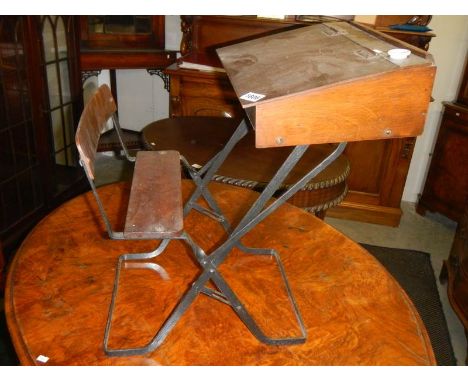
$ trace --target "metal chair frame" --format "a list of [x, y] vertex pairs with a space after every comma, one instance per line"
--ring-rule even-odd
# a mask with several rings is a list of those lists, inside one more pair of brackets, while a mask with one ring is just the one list
[[[146, 346], [138, 348], [113, 350], [109, 355], [127, 356], [140, 355], [153, 351], [159, 347], [184, 313], [200, 293], [204, 294], [216, 300], [231, 306], [234, 311], [249, 330], [259, 341], [271, 345], [288, 345], [304, 343], [308, 337], [305, 326], [284, 269], [279, 253], [273, 249], [259, 248], [250, 248], [243, 245], [240, 240], [258, 224], [277, 209], [314, 177], [323, 170], [344, 151], [346, 143], [340, 143], [332, 153], [267, 207], [265, 206], [296, 164], [307, 150], [308, 146], [299, 146], [294, 148], [289, 156], [234, 230], [208, 189], [208, 185], [213, 176], [239, 140], [243, 138], [249, 129], [246, 121], [242, 121], [223, 149], [217, 154], [204, 166], [198, 170], [189, 164], [185, 158], [181, 155], [181, 162], [190, 174], [196, 185], [196, 189], [184, 206], [184, 217], [193, 209], [218, 221], [228, 234], [227, 240], [211, 253], [207, 255], [203, 250], [192, 243], [197, 260], [201, 268], [202, 272], [181, 299], [153, 338]], [[275, 260], [281, 275], [286, 292], [298, 326], [299, 335], [292, 337], [273, 337], [266, 335], [262, 329], [219, 272], [218, 268], [235, 246], [247, 254], [272, 256]], [[113, 309], [121, 265], [117, 268], [111, 309]], [[200, 206], [197, 202], [202, 196], [208, 204], [209, 209]], [[218, 290], [205, 286], [211, 280]], [[106, 327], [106, 334], [110, 329], [110, 319]], [[120, 264], [130, 257], [119, 259]], [[105, 335], [105, 344], [107, 347], [108, 335]], [[143, 258], [137, 255], [131, 259]]]
[[[142, 263], [141, 260], [148, 260], [153, 259], [163, 253], [171, 240], [181, 240], [186, 242], [190, 248], [196, 259], [201, 259], [204, 255], [203, 251], [191, 238], [184, 230], [178, 235], [171, 234], [168, 238], [160, 237], [155, 237], [151, 239], [161, 239], [161, 242], [155, 250], [145, 253], [140, 253], [122, 254], [118, 258], [110, 306], [104, 334], [104, 350], [107, 355], [112, 356], [135, 354], [143, 354], [151, 350], [151, 344], [135, 349], [111, 349], [108, 345], [109, 338], [112, 325], [112, 320], [117, 294], [120, 275], [122, 266], [127, 266], [127, 261], [138, 261], [137, 263], [129, 264], [128, 268], [137, 268], [146, 267], [156, 271], [164, 276], [165, 272], [161, 267], [153, 263]], [[83, 167], [85, 174], [97, 203], [99, 211], [104, 222], [109, 238], [113, 240], [129, 240], [123, 231], [115, 231], [112, 226], [96, 187], [94, 180], [94, 174], [90, 172], [89, 166], [85, 165], [83, 158], [85, 155], [82, 150], [78, 137], [80, 133], [77, 132], [77, 145], [80, 156], [79, 164]], [[99, 129], [99, 135], [104, 128], [104, 125], [111, 117], [126, 158], [129, 162], [136, 162], [136, 157], [131, 156], [122, 138], [122, 134], [120, 124], [115, 111], [108, 118], [106, 117], [104, 122], [96, 118], [93, 122], [93, 124], [103, 124], [95, 127], [95, 134]], [[109, 89], [106, 84], [97, 91], [102, 92], [101, 96], [111, 103], [116, 108]], [[82, 123], [83, 116], [90, 111], [85, 108], [78, 129], [86, 129], [85, 123]], [[97, 147], [93, 147], [95, 153]], [[111, 106], [107, 112], [112, 110]]]

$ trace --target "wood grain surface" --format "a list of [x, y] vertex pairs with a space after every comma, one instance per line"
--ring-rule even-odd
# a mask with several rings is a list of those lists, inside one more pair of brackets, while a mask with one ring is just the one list
[[[250, 92], [258, 93], [265, 96], [255, 103], [260, 104], [278, 98], [358, 79], [411, 67], [421, 67], [434, 65], [431, 59], [412, 54], [406, 60], [390, 60], [386, 51], [399, 47], [385, 41], [389, 37], [379, 37], [374, 30], [372, 35], [368, 32], [344, 22], [318, 24], [275, 34], [217, 49], [218, 54], [238, 97]], [[249, 107], [252, 102], [240, 98], [243, 107]], [[412, 51], [418, 49], [413, 46]]]
[[[108, 239], [92, 195], [88, 192], [63, 205], [40, 222], [24, 242], [13, 260], [8, 275], [5, 300], [7, 321], [15, 348], [23, 365], [41, 365], [36, 359], [40, 354], [49, 357], [47, 365], [434, 365], [435, 360], [426, 331], [412, 303], [397, 283], [377, 261], [361, 247], [313, 216], [289, 204], [285, 205], [259, 225], [244, 238], [245, 245], [274, 248], [279, 251], [308, 332], [307, 342], [301, 345], [269, 346], [257, 341], [228, 306], [203, 295], [197, 298], [158, 349], [144, 356], [109, 358], [103, 352], [103, 337], [117, 258], [123, 253], [149, 251], [157, 245], [157, 241], [112, 241]], [[150, 269], [123, 269], [110, 341], [111, 347], [142, 345], [152, 337], [162, 320], [199, 273], [199, 269], [184, 243], [173, 240], [164, 253], [153, 261], [167, 271], [169, 280]], [[248, 255], [234, 249], [219, 269], [267, 334], [297, 333], [274, 262], [269, 257]], [[249, 190], [213, 183], [209, 186], [230, 221], [237, 222], [258, 194]], [[225, 238], [224, 232], [214, 220], [193, 211], [185, 220], [186, 230], [202, 248], [209, 252]], [[113, 225], [122, 225], [129, 190], [127, 184], [119, 183], [99, 189]], [[184, 200], [194, 190], [190, 181], [183, 181]]]
[[[381, 36], [375, 31], [370, 32], [344, 22], [313, 25], [220, 48], [217, 52], [240, 102], [245, 109], [256, 131], [256, 147], [272, 147], [350, 141], [385, 139], [420, 135], [423, 129], [435, 75], [435, 67], [430, 56], [416, 48], [411, 49], [412, 53], [406, 60], [394, 60], [389, 58], [387, 51], [398, 46], [390, 43], [388, 37]], [[260, 98], [249, 98], [253, 94]]]
[[138, 151], [136, 158], [128, 207], [125, 224], [124, 235], [125, 239], [160, 239], [179, 236], [183, 229], [183, 212], [181, 188], [181, 178], [180, 155], [177, 151]]
[[94, 179], [94, 165], [99, 139], [102, 133], [107, 126], [107, 122], [117, 110], [110, 88], [104, 84], [99, 87], [96, 92], [85, 106], [80, 119], [76, 133], [76, 145], [83, 163], [91, 179]]
[[422, 67], [390, 72], [328, 87], [309, 92], [305, 92], [255, 106], [256, 147], [270, 147], [350, 141], [375, 140], [416, 136], [422, 134], [430, 99], [435, 73], [435, 67]]

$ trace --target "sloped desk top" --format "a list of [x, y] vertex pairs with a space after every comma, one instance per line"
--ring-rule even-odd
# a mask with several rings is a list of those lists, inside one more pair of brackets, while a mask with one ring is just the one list
[[[308, 338], [305, 344], [284, 346], [269, 346], [258, 341], [238, 318], [231, 307], [200, 294], [158, 349], [143, 356], [107, 357], [103, 349], [103, 337], [112, 291], [116, 259], [123, 253], [151, 250], [158, 241], [124, 241], [108, 239], [93, 197], [90, 191], [62, 205], [37, 225], [18, 250], [9, 269], [5, 298], [6, 318], [16, 351], [22, 365], [310, 365], [434, 365], [435, 361], [429, 338], [417, 311], [403, 290], [376, 259], [360, 246], [315, 217], [289, 204], [283, 206], [245, 237], [245, 245], [271, 246], [279, 251], [308, 331]], [[122, 274], [113, 332], [109, 341], [116, 346], [142, 345], [148, 341], [199, 272], [185, 245], [175, 240], [147, 269], [125, 269]], [[274, 333], [287, 332], [294, 327], [288, 302], [278, 280], [280, 276], [270, 256], [251, 256], [235, 250], [219, 269], [259, 320], [261, 325]], [[229, 219], [236, 222], [257, 197], [255, 191], [214, 183], [209, 188]], [[204, 248], [213, 248], [225, 237], [225, 232], [216, 221], [194, 211], [185, 218], [187, 232]], [[100, 188], [99, 191], [113, 226], [122, 226], [129, 185], [119, 183]], [[186, 199], [193, 191], [193, 183], [183, 180], [183, 192]], [[158, 265], [165, 269], [168, 279], [154, 271]], [[47, 364], [36, 359], [41, 355], [48, 357]], [[265, 304], [270, 298], [276, 304]]]
[[[217, 52], [242, 106], [256, 129], [256, 147], [270, 147], [415, 136], [422, 132], [434, 79], [435, 69], [431, 56], [419, 49], [357, 24], [345, 22], [333, 22], [310, 26], [279, 33], [218, 49]], [[411, 50], [412, 54], [405, 60], [391, 60], [387, 54], [388, 50], [403, 47]]]

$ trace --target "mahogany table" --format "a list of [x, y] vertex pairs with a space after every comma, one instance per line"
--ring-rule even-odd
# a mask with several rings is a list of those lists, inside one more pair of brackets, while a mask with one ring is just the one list
[[[156, 241], [113, 241], [108, 239], [92, 194], [86, 193], [62, 205], [39, 223], [22, 244], [9, 269], [5, 299], [7, 322], [18, 357], [23, 365], [355, 365], [435, 365], [435, 360], [426, 330], [411, 301], [390, 274], [364, 249], [317, 218], [290, 204], [285, 204], [258, 225], [242, 239], [245, 245], [273, 247], [279, 252], [308, 333], [305, 344], [281, 346], [265, 345], [256, 339], [228, 305], [214, 301], [205, 295], [199, 295], [159, 348], [143, 356], [107, 357], [103, 349], [103, 335], [112, 292], [116, 259], [124, 252], [147, 251], [156, 246]], [[141, 346], [151, 339], [159, 325], [200, 271], [183, 243], [175, 241], [150, 265], [123, 270], [110, 343], [115, 346]], [[296, 327], [275, 264], [269, 256], [248, 255], [234, 249], [219, 269], [267, 332], [287, 334]], [[231, 222], [238, 221], [258, 195], [253, 191], [212, 182], [208, 187]], [[225, 239], [226, 233], [216, 221], [193, 210], [184, 221], [187, 231], [203, 248], [212, 249]], [[119, 183], [99, 188], [112, 224], [122, 225], [129, 185]], [[188, 198], [194, 187], [190, 181], [183, 181], [184, 199]], [[36, 359], [41, 355], [49, 358], [46, 363]]]

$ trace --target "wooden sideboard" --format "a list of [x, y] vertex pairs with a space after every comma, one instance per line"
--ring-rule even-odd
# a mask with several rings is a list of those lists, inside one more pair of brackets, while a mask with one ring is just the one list
[[[328, 216], [362, 221], [393, 226], [398, 226], [402, 214], [400, 206], [401, 199], [415, 143], [415, 138], [396, 139], [358, 142], [349, 143], [345, 153], [351, 164], [351, 172], [347, 180], [349, 189], [348, 195], [340, 205], [327, 211]], [[182, 68], [176, 63], [166, 68], [166, 73], [170, 75], [170, 116], [209, 116], [242, 117], [244, 112], [225, 73], [217, 71], [207, 71]], [[285, 20], [273, 20], [244, 16], [239, 17], [229, 16], [182, 16], [183, 39], [181, 45], [181, 52], [189, 61], [194, 57], [200, 57], [200, 63], [220, 66], [214, 49], [233, 42], [285, 29], [300, 27], [304, 25], [290, 17]], [[390, 99], [388, 107], [392, 107]]]

